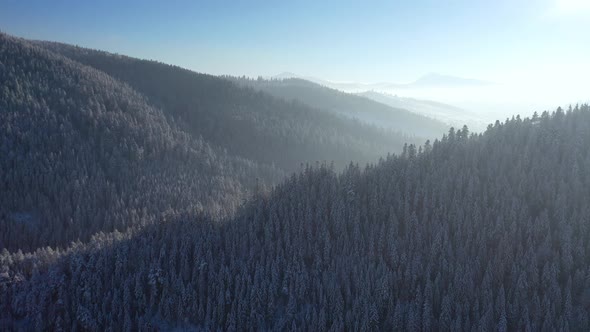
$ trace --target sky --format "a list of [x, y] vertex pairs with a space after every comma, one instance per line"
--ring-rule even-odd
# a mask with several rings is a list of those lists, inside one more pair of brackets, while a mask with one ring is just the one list
[[509, 84], [514, 82], [552, 86], [579, 85], [585, 83], [590, 75], [590, 0], [538, 0], [360, 1], [304, 0], [276, 1], [225, 1], [163, 1], [0, 0], [0, 30], [20, 37], [58, 41], [143, 58], [152, 59], [215, 75], [271, 76], [285, 71], [336, 81], [375, 82], [409, 82], [431, 72]]

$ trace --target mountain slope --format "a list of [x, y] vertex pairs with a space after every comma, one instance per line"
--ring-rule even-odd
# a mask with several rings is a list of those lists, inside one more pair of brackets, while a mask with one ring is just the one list
[[175, 214], [184, 211], [203, 212], [219, 218], [231, 215], [254, 188], [277, 183], [286, 173], [299, 169], [302, 163], [321, 161], [333, 162], [337, 169], [342, 169], [352, 161], [362, 163], [376, 160], [380, 155], [400, 151], [405, 142], [415, 143], [423, 140], [352, 120], [340, 115], [321, 111], [298, 102], [288, 102], [250, 88], [245, 88], [221, 78], [196, 73], [173, 66], [56, 43], [23, 40], [2, 34], [0, 55], [2, 91], [0, 95], [2, 140], [0, 148], [6, 157], [0, 160], [2, 188], [0, 202], [0, 248], [31, 250], [43, 246], [63, 247], [76, 240], [86, 241], [96, 232], [109, 232], [158, 221], [163, 213]]
[[411, 145], [399, 156], [393, 156], [362, 170], [353, 165], [340, 175], [327, 167], [304, 170], [276, 188], [270, 195], [259, 195], [231, 222], [216, 225], [206, 219], [196, 223], [183, 218], [131, 234], [95, 238], [90, 244], [58, 254], [44, 248], [32, 255], [2, 253], [0, 318], [8, 329], [20, 326], [53, 329], [61, 327], [87, 330], [169, 328], [234, 330], [247, 326], [255, 330], [436, 330], [449, 331], [494, 330], [589, 330], [590, 304], [590, 228], [587, 221], [590, 217], [590, 131], [590, 108], [586, 105], [567, 112], [561, 110], [529, 119], [517, 118], [490, 126], [484, 134], [470, 135], [466, 129], [451, 131], [440, 140], [417, 150]]
[[0, 248], [31, 250], [44, 245], [63, 246], [76, 239], [87, 240], [92, 234], [151, 222], [164, 211], [206, 211], [214, 215], [227, 215], [244, 199], [246, 189], [254, 187], [256, 177], [277, 181], [282, 172], [225, 155], [202, 140], [188, 135], [169, 123], [161, 110], [150, 105], [140, 94], [110, 76], [20, 39], [0, 34], [0, 156], [0, 243]]
[[[437, 137], [448, 130], [448, 126], [441, 122], [403, 109], [389, 106], [357, 95], [346, 93], [319, 85], [305, 80], [293, 78], [289, 79], [256, 80], [240, 78], [230, 78], [245, 86], [249, 86], [286, 100], [296, 100], [316, 108], [345, 116], [349, 118], [355, 118], [374, 125], [404, 133], [408, 135], [429, 138]], [[423, 139], [420, 143], [427, 140]]]
[[193, 136], [202, 137], [209, 143], [227, 150], [229, 154], [247, 158], [261, 164], [274, 165], [286, 171], [296, 171], [302, 162], [334, 161], [337, 167], [342, 168], [352, 160], [360, 162], [374, 161], [380, 155], [390, 152], [398, 152], [406, 141], [412, 139], [406, 135], [378, 129], [340, 116], [318, 111], [301, 103], [287, 102], [253, 89], [241, 87], [234, 83], [218, 77], [197, 73], [174, 66], [56, 43], [38, 42], [43, 46], [74, 60], [102, 71], [128, 84], [143, 95], [153, 104], [161, 108], [168, 118]]

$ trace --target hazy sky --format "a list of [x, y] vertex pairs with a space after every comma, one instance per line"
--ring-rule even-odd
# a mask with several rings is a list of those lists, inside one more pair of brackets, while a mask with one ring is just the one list
[[154, 59], [206, 73], [265, 76], [287, 71], [338, 81], [374, 82], [379, 81], [408, 82], [430, 72], [483, 79], [497, 82], [581, 79], [590, 76], [590, 0], [576, 0], [404, 1], [281, 1], [124, 1], [0, 0], [0, 30], [27, 38], [53, 40], [145, 58]]

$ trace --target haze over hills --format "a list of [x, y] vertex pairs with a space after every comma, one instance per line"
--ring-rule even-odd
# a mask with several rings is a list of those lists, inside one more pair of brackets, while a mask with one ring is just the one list
[[345, 82], [334, 82], [312, 77], [302, 77], [289, 72], [285, 72], [272, 77], [270, 81], [277, 80], [289, 81], [295, 79], [305, 80], [326, 87], [340, 91], [359, 95], [389, 106], [395, 109], [401, 109], [432, 118], [447, 124], [459, 127], [466, 124], [475, 131], [483, 131], [488, 124], [494, 122], [496, 118], [488, 113], [496, 107], [475, 102], [466, 104], [468, 109], [455, 106], [452, 101], [448, 103], [439, 102], [436, 98], [445, 98], [445, 91], [451, 94], [462, 93], [469, 93], [469, 91], [496, 88], [498, 84], [482, 80], [470, 79], [433, 73], [425, 75], [410, 83], [367, 83]]
[[466, 124], [471, 130], [482, 131], [488, 123], [479, 115], [473, 112], [454, 106], [436, 101], [404, 97], [373, 91], [359, 92], [358, 95], [368, 98], [395, 108], [402, 108], [412, 112], [433, 118], [449, 124], [457, 128], [461, 127]]
[[254, 79], [229, 77], [242, 85], [248, 86], [286, 100], [295, 100], [315, 108], [362, 121], [383, 128], [421, 137], [423, 142], [428, 138], [438, 137], [449, 129], [448, 125], [431, 117], [420, 115], [415, 112], [410, 112], [406, 109], [389, 105], [356, 95], [329, 88], [306, 80], [294, 78], [263, 80], [265, 79]]
[[[289, 172], [298, 169], [301, 162], [334, 161], [339, 169], [352, 161], [367, 161], [374, 160], [384, 153], [400, 151], [404, 143], [422, 143], [429, 137], [434, 137], [448, 128], [436, 122], [437, 127], [425, 133], [421, 126], [408, 127], [402, 132], [399, 127], [394, 130], [379, 130], [374, 126], [363, 124], [322, 108], [309, 107], [303, 103], [287, 102], [256, 90], [239, 86], [222, 78], [197, 73], [174, 66], [55, 43], [39, 42], [38, 44], [87, 65], [102, 71], [126, 83], [145, 96], [152, 103], [163, 109], [165, 114], [185, 131], [201, 137], [233, 154], [264, 164], [273, 164]], [[425, 128], [430, 129], [431, 119], [421, 118]], [[401, 113], [399, 123], [406, 123]]]
[[[408, 128], [405, 123], [397, 121], [398, 113], [408, 111], [442, 122], [447, 126], [461, 127], [466, 124], [475, 131], [484, 131], [487, 125], [495, 120], [488, 115], [461, 108], [453, 105], [427, 99], [404, 97], [404, 89], [424, 89], [437, 88], [460, 89], [493, 86], [495, 83], [435, 74], [427, 75], [410, 84], [399, 84], [381, 83], [373, 84], [335, 83], [311, 77], [297, 78], [296, 74], [285, 72], [266, 80], [242, 80], [250, 85], [256, 87], [277, 96], [289, 99], [295, 99], [312, 104], [315, 98], [303, 89], [312, 90], [315, 86], [316, 94], [320, 92], [336, 94], [336, 89], [341, 95], [333, 98], [343, 99], [352, 93], [391, 107], [388, 111], [381, 108], [376, 113], [381, 116], [372, 117], [374, 123], [384, 126], [393, 122], [395, 128]], [[362, 119], [364, 114], [374, 114], [370, 111], [372, 104], [368, 103], [363, 104], [358, 102], [345, 105], [358, 105], [357, 112], [347, 113]], [[335, 101], [319, 103], [319, 107], [342, 109], [347, 109], [347, 107], [334, 108]], [[387, 93], [395, 86], [396, 94]], [[388, 118], [382, 114], [391, 114], [392, 118]]]
[[433, 88], [474, 87], [494, 85], [497, 83], [477, 79], [465, 78], [449, 75], [444, 75], [436, 73], [430, 73], [420, 77], [414, 81], [409, 83], [378, 82], [374, 83], [346, 82], [331, 81], [319, 78], [308, 76], [302, 76], [289, 72], [283, 72], [270, 78], [276, 79], [299, 78], [332, 88], [348, 92], [362, 92], [370, 90], [381, 90], [385, 91], [389, 90], [398, 89]]
[[[362, 83], [351, 81], [332, 81], [315, 77], [303, 77], [286, 72], [276, 76], [285, 78], [294, 77], [314, 82], [318, 84], [345, 92], [363, 94], [368, 97], [391, 106], [402, 108], [440, 120], [457, 126], [466, 123], [475, 131], [484, 131], [488, 123], [493, 123], [498, 119], [506, 119], [519, 114], [525, 115], [542, 110], [553, 109], [560, 105], [587, 103], [590, 99], [586, 98], [580, 98], [587, 95], [581, 85], [562, 80], [551, 81], [546, 78], [541, 78], [532, 82], [525, 80], [518, 81], [496, 82], [433, 73], [422, 76], [409, 83], [394, 83], [388, 82]], [[432, 109], [423, 105], [418, 105], [411, 100], [431, 101], [454, 106], [456, 109], [449, 113], [449, 109]], [[374, 93], [396, 96], [405, 100], [392, 101]], [[459, 108], [465, 112], [456, 112]], [[399, 104], [403, 101], [408, 103]]]

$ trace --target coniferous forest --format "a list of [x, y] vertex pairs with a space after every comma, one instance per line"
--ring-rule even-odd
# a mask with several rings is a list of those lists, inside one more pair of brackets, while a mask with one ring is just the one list
[[590, 107], [585, 104], [509, 118], [489, 125], [483, 133], [471, 133], [467, 127], [449, 128], [439, 121], [381, 104], [302, 81], [249, 80], [244, 78], [211, 76], [160, 63], [62, 44], [27, 40], [0, 33], [0, 331], [151, 331], [174, 330], [221, 331], [377, 331], [589, 331], [590, 323]]

